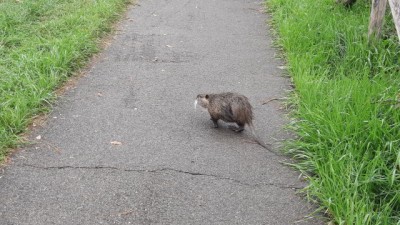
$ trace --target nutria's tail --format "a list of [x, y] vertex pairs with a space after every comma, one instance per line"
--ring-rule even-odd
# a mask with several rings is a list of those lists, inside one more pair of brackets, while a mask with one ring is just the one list
[[256, 133], [255, 128], [252, 122], [251, 122], [249, 123], [248, 124], [248, 125], [256, 143], [263, 147], [269, 151], [275, 154], [276, 155], [278, 154], [272, 150], [271, 144], [267, 144], [262, 141]]

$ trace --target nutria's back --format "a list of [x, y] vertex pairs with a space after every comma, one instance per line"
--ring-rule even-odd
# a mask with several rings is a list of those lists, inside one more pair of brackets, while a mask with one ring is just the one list
[[197, 99], [199, 103], [202, 107], [207, 108], [209, 113], [212, 118], [216, 119], [220, 119], [226, 122], [236, 122], [239, 126], [247, 124], [251, 126], [253, 118], [252, 108], [247, 97], [243, 95], [229, 92], [214, 94], [198, 95]]

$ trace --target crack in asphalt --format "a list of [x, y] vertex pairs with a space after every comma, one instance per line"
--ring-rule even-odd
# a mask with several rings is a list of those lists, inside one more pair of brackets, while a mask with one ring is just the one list
[[248, 183], [232, 178], [213, 174], [209, 174], [196, 172], [187, 171], [171, 168], [162, 168], [150, 170], [144, 169], [126, 169], [110, 166], [51, 166], [47, 167], [28, 164], [24, 164], [19, 167], [29, 167], [37, 169], [49, 170], [76, 169], [84, 169], [93, 170], [102, 169], [115, 170], [127, 172], [148, 173], [160, 173], [170, 171], [178, 173], [187, 174], [193, 176], [202, 176], [215, 178], [219, 180], [226, 180], [245, 186], [257, 187], [266, 186], [272, 186], [284, 189], [300, 190], [304, 188], [299, 186], [282, 184], [276, 183], [264, 183], [252, 184]]

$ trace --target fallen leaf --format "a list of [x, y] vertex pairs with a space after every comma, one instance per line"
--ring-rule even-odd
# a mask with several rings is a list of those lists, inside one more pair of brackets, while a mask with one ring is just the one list
[[287, 68], [287, 66], [278, 66], [277, 68], [281, 69], [282, 70], [286, 70]]
[[122, 145], [122, 143], [118, 141], [111, 141], [110, 143], [113, 145]]

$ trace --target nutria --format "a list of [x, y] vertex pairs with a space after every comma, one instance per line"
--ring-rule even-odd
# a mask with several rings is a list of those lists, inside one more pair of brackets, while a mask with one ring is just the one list
[[212, 120], [215, 128], [218, 128], [218, 120], [232, 123], [236, 123], [238, 127], [230, 128], [236, 132], [240, 132], [244, 130], [245, 124], [249, 127], [253, 135], [256, 142], [263, 147], [271, 151], [270, 147], [263, 143], [255, 133], [255, 129], [252, 122], [253, 120], [253, 116], [252, 107], [247, 97], [243, 95], [229, 92], [214, 94], [201, 94], [197, 95], [195, 102], [195, 107], [197, 104], [208, 110]]

